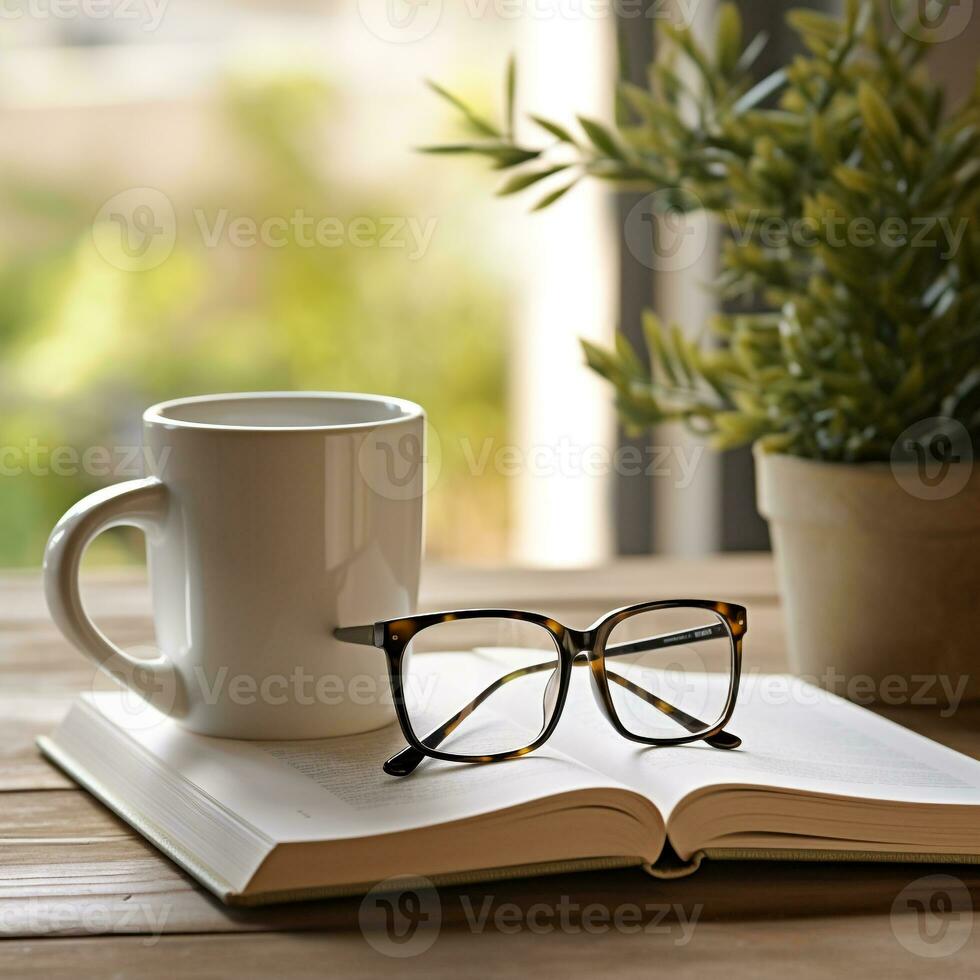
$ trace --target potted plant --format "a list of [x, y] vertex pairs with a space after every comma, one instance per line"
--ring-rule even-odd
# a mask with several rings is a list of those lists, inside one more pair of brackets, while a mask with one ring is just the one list
[[738, 9], [728, 2], [719, 9], [713, 50], [705, 49], [686, 29], [663, 23], [648, 86], [619, 83], [615, 127], [579, 117], [581, 133], [532, 115], [548, 145], [529, 145], [514, 133], [514, 65], [507, 74], [507, 122], [499, 127], [438, 86], [435, 90], [458, 106], [477, 139], [429, 151], [484, 156], [509, 174], [500, 194], [538, 189], [536, 208], [548, 207], [587, 176], [648, 190], [659, 212], [707, 211], [723, 228], [722, 270], [715, 287], [730, 311], [716, 317], [698, 339], [647, 314], [644, 325], [649, 357], [641, 357], [620, 334], [612, 351], [584, 343], [588, 364], [613, 385], [620, 416], [634, 430], [677, 418], [722, 449], [754, 442], [760, 511], [769, 519], [789, 625], [789, 649], [794, 669], [859, 699], [915, 701], [917, 680], [947, 683], [951, 697], [979, 696], [977, 597], [980, 593], [980, 474], [973, 473], [972, 450], [980, 429], [980, 81], [961, 105], [949, 108], [923, 65], [930, 39], [900, 18], [902, 4], [851, 1], [838, 18], [802, 9], [788, 14], [806, 52], [758, 82], [751, 76], [765, 37], [744, 43]]

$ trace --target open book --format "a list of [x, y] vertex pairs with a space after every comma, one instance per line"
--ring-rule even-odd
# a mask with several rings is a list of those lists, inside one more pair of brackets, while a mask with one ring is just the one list
[[380, 764], [405, 744], [397, 725], [364, 735], [304, 742], [244, 742], [193, 735], [122, 692], [82, 695], [54, 734], [39, 741], [43, 752], [227, 903], [250, 904], [361, 892], [390, 876], [423, 876], [437, 884], [585, 868], [641, 865], [661, 877], [692, 871], [703, 857], [980, 862], [980, 763], [798, 680], [782, 675], [745, 676], [730, 730], [742, 738], [741, 749], [724, 752], [696, 744], [654, 749], [621, 739], [597, 710], [584, 684], [573, 684], [560, 726], [546, 746], [521, 759], [492, 766], [430, 761], [402, 780], [385, 775]]

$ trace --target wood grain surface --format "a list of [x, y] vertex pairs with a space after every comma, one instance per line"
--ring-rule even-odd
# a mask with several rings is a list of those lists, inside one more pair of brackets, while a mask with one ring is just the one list
[[[439, 890], [439, 924], [421, 937], [425, 949], [412, 956], [360, 927], [360, 899], [305, 903], [258, 910], [227, 909], [96, 801], [78, 789], [39, 755], [33, 739], [54, 727], [76, 693], [108, 685], [60, 636], [47, 617], [36, 573], [0, 575], [0, 938], [0, 975], [58, 977], [116, 976], [289, 977], [443, 976], [512, 974], [706, 977], [833, 976], [849, 973], [899, 977], [980, 975], [980, 931], [968, 909], [947, 922], [944, 937], [924, 936], [900, 894], [930, 874], [954, 875], [972, 908], [980, 908], [980, 870], [961, 867], [868, 864], [710, 863], [691, 878], [661, 883], [637, 871], [578, 874]], [[743, 602], [751, 611], [745, 671], [786, 670], [783, 625], [770, 558], [734, 556], [703, 561], [623, 560], [607, 568], [557, 571], [428, 567], [421, 602], [426, 610], [485, 604], [535, 609], [583, 627], [611, 607], [651, 597], [700, 596]], [[87, 574], [86, 599], [97, 621], [112, 638], [131, 648], [153, 643], [148, 591], [138, 573], [116, 571]], [[968, 705], [945, 717], [936, 709], [896, 706], [885, 711], [889, 718], [980, 758], [980, 705]]]

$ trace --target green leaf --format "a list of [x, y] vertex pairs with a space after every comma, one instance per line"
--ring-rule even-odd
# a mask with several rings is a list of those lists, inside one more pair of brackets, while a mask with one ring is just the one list
[[416, 152], [432, 155], [458, 155], [465, 154], [492, 155], [509, 147], [504, 144], [498, 144], [494, 147], [487, 144], [441, 144], [437, 145], [417, 147]]
[[577, 179], [564, 186], [550, 193], [536, 203], [531, 212], [543, 210], [552, 205], [574, 187], [578, 183]]
[[900, 405], [910, 401], [919, 394], [925, 381], [923, 365], [917, 358], [895, 389], [893, 396], [895, 403]]
[[738, 116], [749, 110], [753, 109], [768, 97], [786, 84], [787, 80], [787, 74], [785, 68], [775, 71], [754, 86], [736, 101], [732, 108], [732, 116]]
[[901, 144], [901, 132], [894, 115], [883, 97], [868, 82], [861, 82], [858, 89], [858, 102], [863, 122], [873, 138], [893, 152], [900, 152]]
[[[618, 90], [622, 97], [638, 116], [661, 137], [669, 137], [677, 141], [686, 141], [689, 135], [687, 125], [676, 108], [663, 102], [648, 90], [629, 82], [624, 82], [619, 85]], [[660, 140], [658, 146], [676, 145]]]
[[636, 352], [625, 333], [617, 331], [614, 339], [616, 352], [619, 357], [622, 372], [625, 376], [637, 379], [647, 379], [647, 374]]
[[729, 449], [749, 444], [766, 432], [769, 426], [764, 418], [747, 415], [741, 412], [734, 411], [730, 412], [719, 412], [714, 415], [713, 420], [716, 432], [712, 442], [716, 448]]
[[565, 170], [571, 165], [563, 164], [536, 171], [515, 175], [497, 190], [497, 196], [507, 196], [521, 191], [535, 184], [540, 181]]
[[580, 339], [580, 343], [584, 352], [587, 366], [601, 376], [612, 381], [618, 377], [618, 369], [614, 356], [609, 352], [585, 339]]
[[670, 341], [675, 363], [680, 374], [684, 375], [684, 380], [689, 387], [696, 387], [697, 380], [689, 353], [688, 343], [680, 326], [673, 323], [668, 335]]
[[504, 159], [515, 162], [527, 162], [540, 156], [540, 151], [526, 150], [508, 143], [486, 143], [444, 144], [416, 148], [418, 152], [437, 155], [458, 155], [463, 154], [482, 155], [498, 160]]
[[839, 138], [837, 130], [827, 118], [820, 115], [814, 115], [811, 121], [811, 140], [816, 151], [822, 159], [828, 170], [832, 169], [840, 159]]
[[765, 452], [778, 453], [789, 453], [796, 437], [792, 433], [771, 433], [763, 436], [758, 440], [761, 447]]
[[658, 59], [650, 68], [651, 88], [655, 89], [657, 93], [668, 105], [675, 107], [679, 104], [682, 93], [686, 91], [686, 87], [679, 77], [672, 69], [670, 63], [666, 63]]
[[653, 366], [661, 371], [671, 385], [678, 386], [680, 382], [679, 374], [675, 367], [664, 327], [659, 317], [650, 310], [644, 310], [642, 317], [643, 330]]
[[484, 135], [495, 137], [503, 136], [495, 126], [476, 114], [463, 101], [440, 85], [432, 80], [425, 80], [428, 87], [462, 113], [471, 127]]
[[513, 137], [515, 126], [515, 115], [517, 76], [516, 60], [512, 54], [508, 61], [506, 76], [506, 95], [505, 99], [506, 111], [507, 131], [510, 136]]
[[661, 31], [695, 64], [712, 94], [717, 92], [718, 81], [708, 58], [687, 27], [675, 25], [665, 20], [659, 22]]
[[869, 196], [876, 194], [879, 188], [878, 180], [870, 174], [860, 169], [843, 165], [834, 168], [833, 175], [837, 182], [849, 190]]
[[591, 142], [599, 151], [607, 156], [617, 159], [624, 159], [623, 153], [610, 132], [603, 124], [582, 116], [578, 116], [578, 121]]
[[769, 34], [764, 31], [760, 31], [745, 48], [742, 52], [735, 66], [735, 74], [741, 75], [749, 71], [763, 51], [767, 45], [769, 40]]
[[[566, 169], [565, 183], [537, 203], [546, 208], [584, 176], [674, 195], [681, 210], [693, 196], [728, 225], [714, 291], [757, 312], [731, 314], [701, 342], [648, 314], [642, 318], [648, 364], [620, 336], [613, 351], [584, 345], [586, 361], [613, 385], [619, 418], [632, 429], [675, 418], [726, 447], [762, 439], [771, 450], [842, 462], [887, 461], [895, 438], [916, 418], [956, 414], [980, 445], [980, 234], [973, 220], [980, 208], [980, 74], [961, 106], [944, 106], [944, 88], [930, 81], [921, 60], [925, 46], [895, 30], [885, 0], [847, 0], [836, 17], [803, 10], [790, 18], [808, 48], [758, 83], [748, 79], [766, 41], [761, 33], [740, 52], [741, 32], [734, 6], [721, 4], [710, 58], [687, 30], [660, 25], [664, 39], [648, 72], [648, 90], [625, 81], [618, 84], [616, 125], [582, 119], [583, 137], [545, 119], [532, 119], [562, 145], [531, 151], [498, 137], [434, 151], [483, 155], [501, 167], [527, 163], [500, 190], [511, 194]], [[948, 221], [933, 247], [910, 248], [893, 223]]]
[[576, 141], [569, 131], [558, 124], [551, 121], [535, 115], [530, 115], [529, 118], [539, 126], [554, 136], [561, 142], [573, 145], [576, 145]]
[[492, 155], [495, 162], [493, 169], [500, 170], [511, 168], [536, 159], [541, 155], [539, 151], [533, 151], [511, 146], [496, 152]]
[[540, 151], [527, 150], [504, 143], [479, 143], [475, 144], [450, 144], [421, 147], [417, 148], [417, 152], [432, 155], [473, 155], [486, 157], [493, 162], [493, 169], [502, 170], [535, 160], [540, 156]]
[[790, 10], [786, 16], [786, 22], [805, 38], [815, 39], [830, 45], [834, 45], [841, 37], [841, 24], [835, 17], [805, 8]]
[[717, 16], [716, 51], [716, 63], [721, 74], [727, 76], [733, 74], [737, 66], [742, 46], [742, 21], [737, 6], [731, 2], [723, 2], [720, 7]]

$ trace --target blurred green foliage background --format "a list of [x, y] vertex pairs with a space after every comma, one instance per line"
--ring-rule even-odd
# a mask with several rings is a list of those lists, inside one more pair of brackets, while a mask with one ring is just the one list
[[[104, 201], [137, 182], [126, 174], [86, 173], [69, 185], [10, 170], [0, 173], [0, 511], [0, 566], [38, 565], [50, 527], [75, 500], [98, 486], [134, 476], [120, 471], [126, 447], [139, 446], [140, 412], [155, 400], [213, 391], [284, 389], [360, 390], [403, 396], [423, 403], [442, 442], [443, 468], [428, 500], [428, 551], [437, 557], [498, 558], [506, 546], [507, 504], [502, 478], [490, 472], [477, 478], [466, 470], [465, 440], [503, 439], [505, 424], [505, 320], [501, 289], [485, 269], [452, 248], [432, 248], [416, 262], [402, 249], [366, 247], [309, 248], [291, 240], [283, 247], [206, 247], [194, 214], [227, 209], [232, 215], [288, 216], [298, 209], [316, 216], [396, 216], [416, 213], [395, 187], [386, 199], [364, 199], [325, 174], [310, 134], [332, 113], [330, 93], [321, 81], [297, 77], [255, 82], [229, 82], [218, 103], [221, 122], [247, 168], [174, 203], [179, 227], [175, 251], [159, 267], [139, 272], [122, 271], [103, 259], [92, 243], [92, 219]], [[144, 545], [136, 532], [106, 536], [92, 549], [98, 561], [138, 560]], [[72, 447], [78, 458], [99, 445], [110, 450], [113, 473], [96, 475], [51, 454], [55, 447]]]

